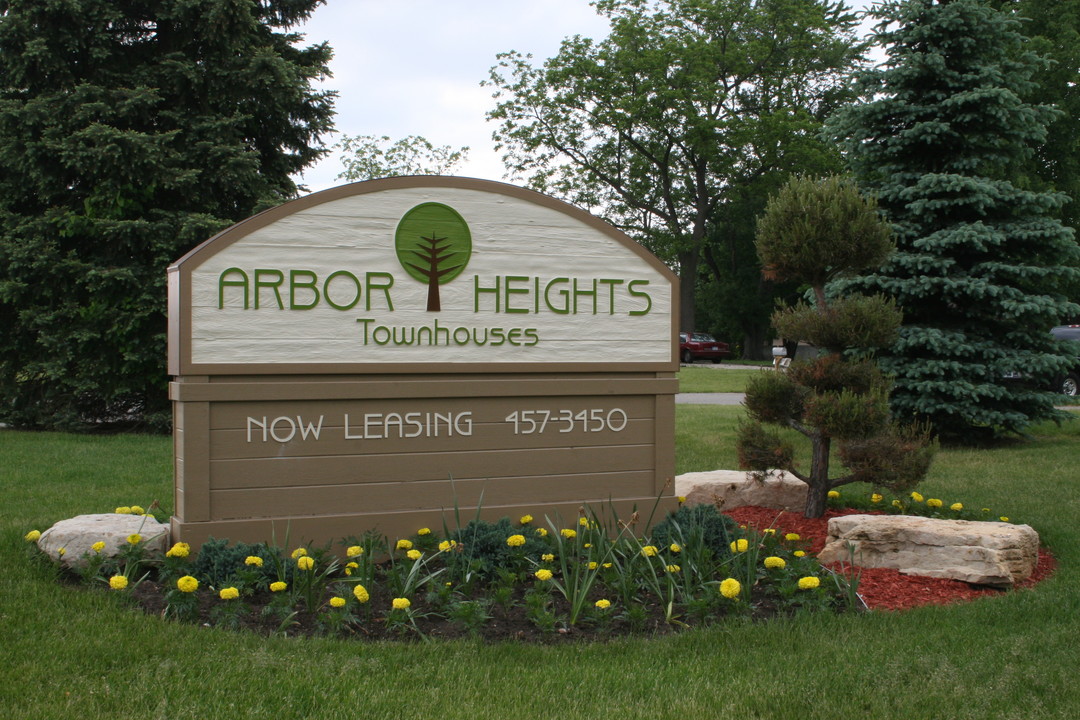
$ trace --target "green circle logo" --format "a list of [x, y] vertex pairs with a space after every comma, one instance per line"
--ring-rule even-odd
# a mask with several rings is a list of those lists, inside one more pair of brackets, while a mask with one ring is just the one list
[[410, 276], [428, 286], [427, 311], [441, 311], [439, 287], [457, 277], [465, 268], [471, 256], [472, 248], [471, 234], [468, 225], [458, 212], [443, 204], [431, 202], [418, 205], [407, 212], [399, 222], [395, 235], [395, 249], [399, 261]]

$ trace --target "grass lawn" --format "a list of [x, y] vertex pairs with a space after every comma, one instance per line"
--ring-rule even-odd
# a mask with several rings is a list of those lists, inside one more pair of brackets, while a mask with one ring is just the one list
[[760, 372], [772, 372], [771, 365], [766, 368], [755, 369], [739, 368], [728, 368], [721, 366], [709, 367], [682, 366], [678, 374], [679, 384], [679, 391], [684, 393], [743, 392], [750, 377]]
[[[128, 611], [112, 595], [60, 585], [46, 566], [30, 562], [22, 534], [68, 516], [157, 500], [172, 506], [170, 439], [165, 437], [92, 437], [0, 431], [0, 620], [5, 630], [0, 648], [0, 715], [6, 719], [80, 717], [148, 720], [154, 718], [476, 718], [480, 717], [637, 718], [915, 718], [1080, 718], [1080, 682], [1076, 670], [1076, 637], [1080, 636], [1080, 541], [1072, 524], [1080, 514], [1076, 461], [1080, 447], [1080, 422], [1036, 427], [1032, 439], [989, 451], [944, 450], [921, 491], [947, 501], [987, 507], [1035, 527], [1059, 559], [1058, 573], [1038, 587], [951, 607], [929, 607], [903, 613], [803, 617], [760, 624], [739, 621], [659, 639], [624, 639], [601, 644], [541, 646], [460, 642], [378, 644], [326, 639], [269, 639], [168, 622]], [[683, 407], [678, 408], [679, 472], [734, 467], [730, 440], [740, 407]]]

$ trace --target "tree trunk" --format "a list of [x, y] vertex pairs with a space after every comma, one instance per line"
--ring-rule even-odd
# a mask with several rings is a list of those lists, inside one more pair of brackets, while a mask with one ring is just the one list
[[816, 432], [811, 436], [812, 446], [812, 461], [806, 505], [804, 516], [808, 518], [819, 518], [823, 516], [826, 508], [827, 494], [830, 488], [828, 475], [829, 469], [830, 437], [823, 436], [820, 432]]
[[678, 252], [677, 259], [680, 267], [679, 322], [680, 331], [691, 333], [696, 331], [695, 297], [698, 274], [699, 256], [697, 250], [683, 252]]

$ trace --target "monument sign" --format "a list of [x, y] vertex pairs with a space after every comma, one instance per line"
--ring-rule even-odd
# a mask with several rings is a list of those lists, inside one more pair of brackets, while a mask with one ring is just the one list
[[197, 247], [169, 268], [169, 368], [174, 406], [175, 496], [174, 537], [198, 546], [209, 537], [254, 541], [285, 537], [324, 543], [375, 528], [392, 537], [453, 523], [454, 506], [469, 520], [478, 506], [488, 519], [526, 514], [576, 518], [581, 504], [647, 511], [662, 496], [661, 511], [671, 508], [674, 467], [674, 395], [677, 386], [676, 277], [664, 264], [624, 234], [582, 210], [532, 191], [488, 181], [426, 176], [355, 183], [306, 196], [243, 221]]

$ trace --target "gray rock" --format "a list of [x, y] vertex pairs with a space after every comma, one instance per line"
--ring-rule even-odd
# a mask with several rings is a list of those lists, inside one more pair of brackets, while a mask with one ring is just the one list
[[808, 486], [795, 478], [785, 475], [770, 475], [761, 480], [752, 478], [744, 471], [719, 470], [715, 471], [688, 473], [675, 477], [675, 494], [686, 498], [686, 504], [716, 504], [719, 509], [728, 509], [745, 506], [759, 506], [799, 512], [805, 509]]
[[851, 559], [850, 544], [855, 565], [870, 568], [893, 568], [904, 574], [953, 579], [975, 584], [1008, 587], [1030, 576], [1038, 563], [1039, 535], [1029, 526], [995, 522], [938, 519], [913, 516], [869, 515], [849, 515], [830, 519], [826, 545], [817, 558], [823, 563], [847, 562]]
[[40, 549], [54, 559], [70, 567], [82, 566], [84, 554], [93, 554], [92, 546], [99, 541], [106, 543], [100, 554], [110, 557], [115, 556], [121, 548], [127, 545], [129, 535], [139, 534], [146, 549], [150, 551], [164, 551], [169, 545], [169, 526], [160, 523], [151, 517], [110, 513], [82, 515], [58, 522], [42, 533], [37, 542]]

